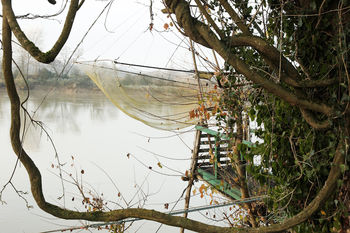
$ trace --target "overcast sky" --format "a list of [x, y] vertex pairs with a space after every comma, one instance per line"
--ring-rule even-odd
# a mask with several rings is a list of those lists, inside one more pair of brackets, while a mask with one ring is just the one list
[[[109, 9], [103, 15], [89, 33], [81, 47], [80, 52], [84, 60], [105, 59], [118, 59], [122, 62], [126, 62], [159, 66], [170, 66], [180, 68], [185, 66], [189, 69], [193, 69], [191, 53], [189, 52], [187, 39], [181, 43], [183, 37], [177, 32], [175, 28], [171, 28], [174, 32], [169, 31], [164, 31], [163, 25], [171, 20], [159, 11], [163, 8], [161, 0], [155, 0], [152, 7], [154, 16], [154, 29], [151, 31], [147, 30], [151, 22], [150, 15], [150, 0], [143, 0], [135, 1], [125, 0], [115, 0]], [[83, 6], [78, 12], [71, 35], [66, 46], [71, 50], [76, 46], [108, 2], [104, 0], [87, 0]], [[20, 24], [29, 34], [35, 31], [39, 31], [41, 35], [41, 48], [45, 50], [52, 46], [62, 27], [65, 14], [61, 15], [58, 20], [21, 20]], [[30, 13], [37, 14], [51, 14], [57, 12], [62, 6], [63, 2], [58, 0], [55, 6], [51, 5], [45, 0], [17, 0], [12, 2], [17, 15]], [[207, 56], [211, 57], [212, 53], [208, 52]]]

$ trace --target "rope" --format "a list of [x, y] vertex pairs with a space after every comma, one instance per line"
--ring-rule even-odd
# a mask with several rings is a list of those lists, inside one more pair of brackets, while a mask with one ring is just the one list
[[[105, 69], [112, 70], [118, 72], [129, 74], [132, 74], [136, 76], [144, 76], [144, 77], [156, 79], [168, 82], [183, 84], [191, 86], [197, 86], [197, 84], [196, 84], [185, 82], [159, 77], [152, 75], [148, 74], [144, 74], [140, 72], [127, 71], [125, 70], [117, 69], [109, 67], [101, 66], [97, 65], [93, 65], [89, 64], [84, 62], [86, 61], [77, 61], [74, 63], [78, 64], [91, 66], [100, 68]], [[122, 65], [126, 65], [133, 66], [132, 64], [125, 63], [123, 64], [122, 62]], [[117, 62], [113, 61], [114, 63], [119, 64], [121, 64]], [[181, 86], [181, 87], [186, 88], [186, 87]], [[148, 67], [151, 68], [153, 67]], [[135, 64], [134, 66], [136, 66]], [[140, 64], [139, 66], [141, 66]]]
[[[190, 208], [188, 209], [178, 210], [171, 212], [171, 211], [164, 213], [172, 216], [177, 215], [185, 213], [189, 213], [194, 212], [223, 207], [229, 206], [237, 204], [248, 203], [256, 201], [259, 201], [267, 197], [266, 195], [262, 196], [259, 196], [243, 199], [233, 201], [228, 203], [224, 203], [215, 205], [208, 205]], [[97, 228], [108, 225], [119, 224], [136, 221], [145, 220], [146, 219], [136, 218], [129, 218], [127, 219], [113, 222], [109, 222], [92, 224], [81, 227], [79, 227], [64, 229], [55, 230], [42, 232], [40, 233], [50, 233], [62, 231], [73, 230], [92, 228]]]
[[123, 65], [138, 67], [153, 69], [156, 69], [170, 71], [180, 72], [191, 73], [195, 73], [195, 71], [193, 70], [184, 70], [178, 69], [168, 68], [153, 66], [144, 65], [129, 63], [119, 62], [116, 60], [112, 61], [116, 64]]

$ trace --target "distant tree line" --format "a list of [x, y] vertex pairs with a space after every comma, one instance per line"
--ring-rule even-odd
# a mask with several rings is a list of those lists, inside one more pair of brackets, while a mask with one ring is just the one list
[[[76, 67], [74, 67], [68, 72], [60, 73], [53, 69], [49, 67], [37, 67], [37, 69], [31, 69], [35, 71], [28, 72], [26, 75], [25, 69], [21, 69], [21, 73], [17, 67], [14, 72], [15, 81], [19, 89], [25, 89], [26, 85], [25, 81], [26, 80], [28, 85], [30, 89], [33, 89], [45, 87], [55, 87], [76, 88], [95, 89], [96, 87], [92, 80], [83, 72]], [[5, 88], [4, 80], [1, 73], [0, 80], [0, 88]], [[25, 80], [23, 79], [22, 74], [25, 78]]]

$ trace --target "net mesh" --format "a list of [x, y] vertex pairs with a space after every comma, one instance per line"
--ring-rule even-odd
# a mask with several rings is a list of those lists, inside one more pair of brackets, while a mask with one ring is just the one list
[[[191, 119], [189, 113], [192, 110], [198, 108], [199, 104], [199, 91], [198, 82], [194, 75], [187, 72], [173, 71], [163, 71], [157, 70], [149, 72], [137, 70], [133, 67], [120, 69], [111, 61], [96, 61], [92, 62], [79, 62], [78, 64], [109, 99], [112, 103], [129, 116], [142, 122], [152, 127], [165, 130], [175, 130], [184, 128], [197, 123], [198, 119]], [[204, 74], [200, 81], [202, 88], [202, 94], [208, 93], [214, 87], [215, 83], [209, 79], [210, 75]]]

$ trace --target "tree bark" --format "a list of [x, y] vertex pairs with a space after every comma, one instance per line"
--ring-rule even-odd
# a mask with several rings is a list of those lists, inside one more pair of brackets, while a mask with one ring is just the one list
[[27, 37], [23, 31], [20, 27], [14, 14], [11, 3], [11, 0], [1, 0], [3, 9], [3, 18], [6, 18], [10, 28], [23, 48], [34, 58], [38, 61], [44, 63], [50, 63], [54, 60], [61, 50], [66, 42], [70, 34], [76, 14], [81, 5], [79, 7], [79, 0], [71, 0], [70, 6], [65, 21], [63, 28], [59, 37], [56, 42], [51, 49], [47, 52], [43, 52], [31, 41]]

